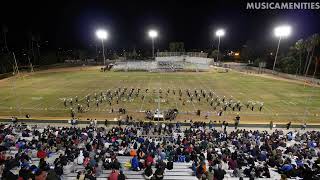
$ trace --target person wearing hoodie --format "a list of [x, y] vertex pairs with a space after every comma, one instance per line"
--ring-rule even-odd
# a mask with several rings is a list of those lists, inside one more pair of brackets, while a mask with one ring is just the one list
[[119, 172], [116, 170], [112, 170], [112, 172], [111, 172], [109, 177], [108, 180], [118, 180]]

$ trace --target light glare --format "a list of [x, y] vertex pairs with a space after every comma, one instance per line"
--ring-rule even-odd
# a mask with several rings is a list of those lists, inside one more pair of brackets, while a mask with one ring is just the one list
[[290, 35], [291, 33], [291, 27], [286, 25], [284, 26], [279, 26], [274, 29], [274, 33], [276, 37], [286, 37]]
[[97, 30], [96, 32], [96, 36], [100, 39], [107, 39], [108, 35], [107, 31], [103, 30]]
[[150, 30], [148, 33], [149, 37], [154, 38], [158, 36], [158, 32], [155, 30]]
[[219, 36], [224, 36], [225, 35], [225, 31], [222, 29], [218, 29], [216, 32], [216, 36], [221, 37]]

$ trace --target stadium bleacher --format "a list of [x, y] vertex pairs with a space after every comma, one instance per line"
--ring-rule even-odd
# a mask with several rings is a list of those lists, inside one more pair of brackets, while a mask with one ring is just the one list
[[[100, 180], [108, 178], [114, 170], [121, 170], [127, 179], [145, 179], [143, 165], [151, 161], [147, 158], [154, 156], [152, 168], [153, 172], [164, 168], [163, 179], [172, 180], [194, 180], [208, 177], [208, 167], [224, 172], [224, 179], [254, 178], [263, 179], [281, 179], [281, 174], [293, 178], [317, 178], [320, 171], [319, 163], [320, 159], [319, 142], [320, 133], [315, 131], [289, 131], [276, 130], [271, 133], [263, 131], [230, 130], [226, 131], [222, 128], [207, 127], [204, 122], [194, 123], [183, 131], [178, 122], [174, 127], [161, 124], [154, 126], [147, 123], [141, 126], [129, 126], [104, 128], [94, 126], [82, 127], [40, 127], [32, 128], [28, 126], [10, 125], [0, 125], [0, 139], [2, 152], [0, 158], [0, 167], [2, 179], [6, 180], [15, 177], [38, 176], [39, 172], [48, 171], [51, 178], [53, 172], [61, 179], [65, 180], [78, 179], [78, 172], [83, 172], [87, 175], [93, 173], [93, 177]], [[129, 167], [133, 156], [139, 156], [142, 168], [139, 172]], [[104, 159], [111, 158], [111, 168], [106, 168]], [[164, 167], [161, 164], [170, 162], [174, 161], [172, 168]], [[137, 136], [139, 128], [149, 133]], [[119, 168], [115, 165], [118, 161], [120, 164]], [[298, 173], [298, 169], [306, 173]], [[58, 171], [60, 166], [62, 170]], [[27, 170], [33, 168], [36, 170]]]

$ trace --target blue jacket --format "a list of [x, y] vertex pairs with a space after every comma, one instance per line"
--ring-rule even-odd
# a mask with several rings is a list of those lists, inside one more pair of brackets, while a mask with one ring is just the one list
[[135, 158], [132, 158], [131, 163], [131, 168], [133, 169], [137, 169], [139, 166], [139, 162], [137, 157], [133, 157]]

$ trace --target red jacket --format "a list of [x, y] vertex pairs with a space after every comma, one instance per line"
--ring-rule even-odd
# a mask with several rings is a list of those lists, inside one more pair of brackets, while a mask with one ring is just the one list
[[150, 165], [153, 164], [153, 160], [154, 161], [151, 155], [148, 155], [146, 159], [146, 165]]
[[112, 172], [111, 173], [109, 177], [108, 180], [118, 180], [119, 173], [116, 171]]
[[40, 158], [45, 158], [47, 155], [45, 151], [41, 150], [40, 149], [37, 153], [37, 157]]

